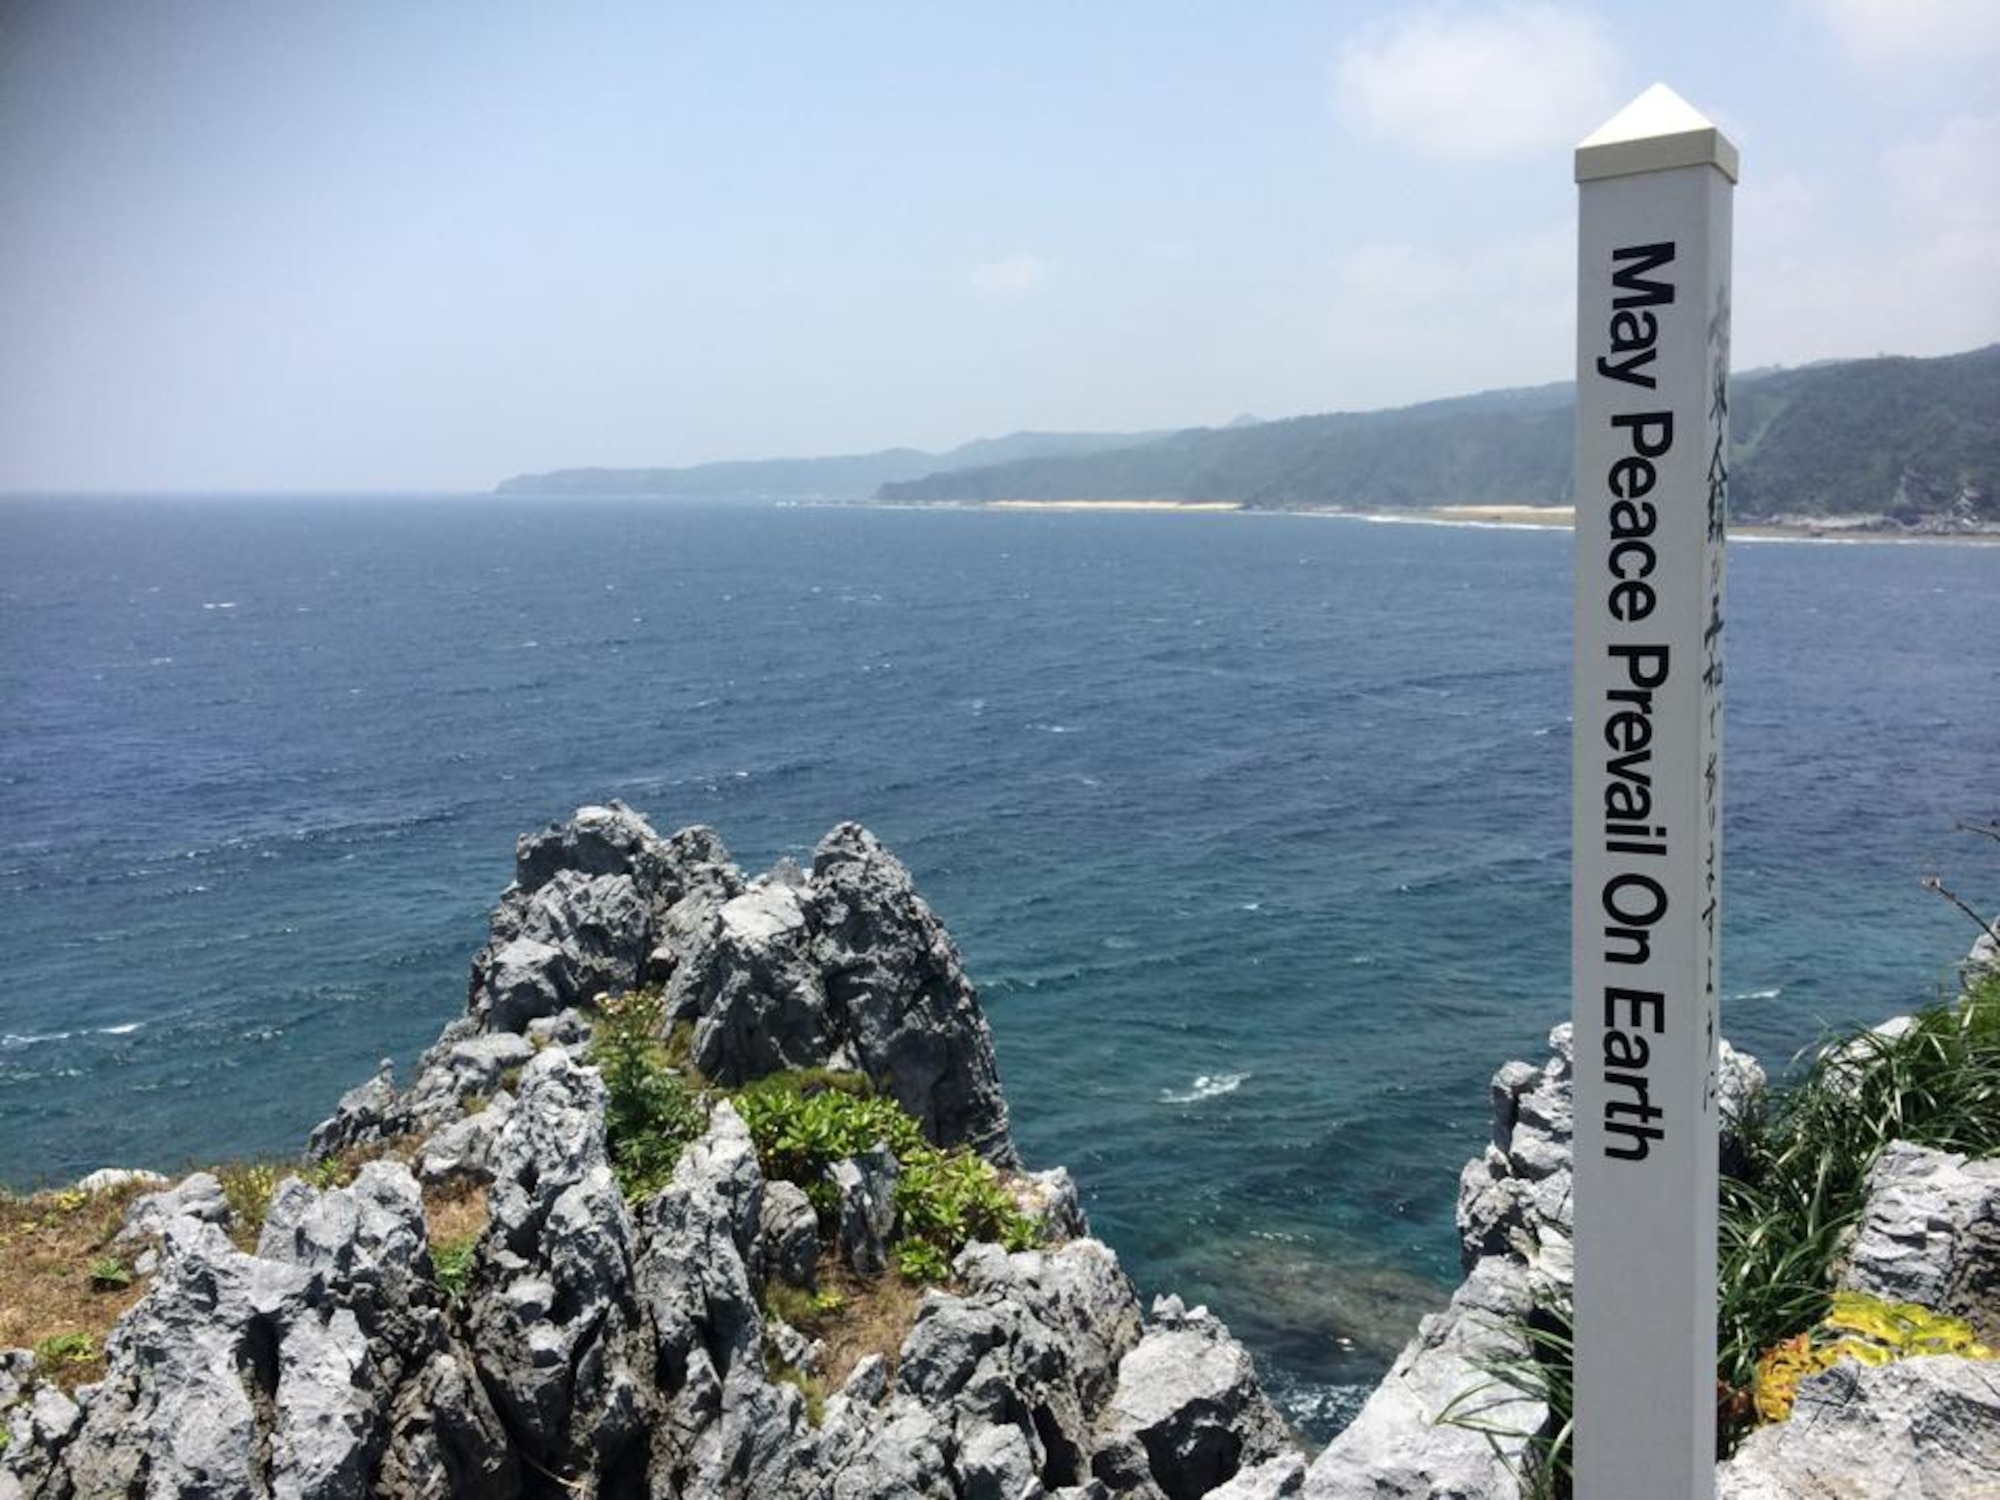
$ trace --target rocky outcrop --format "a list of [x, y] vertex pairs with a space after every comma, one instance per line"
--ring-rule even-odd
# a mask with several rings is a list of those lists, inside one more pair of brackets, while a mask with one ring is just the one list
[[1842, 1287], [1890, 1301], [1913, 1303], [1966, 1320], [1983, 1342], [2000, 1347], [2000, 1158], [1980, 1161], [1904, 1142], [1891, 1143], [1870, 1171], [1866, 1213], [1840, 1279]]
[[1524, 1361], [1531, 1352], [1525, 1332], [1533, 1307], [1530, 1279], [1521, 1263], [1494, 1255], [1478, 1260], [1446, 1311], [1427, 1319], [1351, 1424], [1337, 1436], [1311, 1468], [1303, 1493], [1313, 1500], [1366, 1500], [1379, 1495], [1434, 1496], [1441, 1500], [1494, 1500], [1515, 1495], [1531, 1438], [1540, 1431], [1548, 1413], [1545, 1405], [1522, 1394], [1492, 1373], [1495, 1364]]
[[[1148, 1321], [1113, 1252], [1091, 1237], [1067, 1172], [1018, 1173], [986, 1021], [951, 943], [896, 861], [862, 828], [836, 828], [805, 870], [745, 880], [705, 830], [660, 839], [638, 815], [613, 804], [524, 839], [466, 1002], [400, 1090], [388, 1066], [350, 1093], [312, 1139], [315, 1158], [362, 1145], [375, 1154], [348, 1186], [322, 1190], [295, 1176], [278, 1186], [251, 1250], [216, 1179], [198, 1174], [133, 1201], [125, 1238], [157, 1264], [148, 1291], [116, 1328], [105, 1379], [65, 1396], [22, 1350], [0, 1355], [0, 1497], [551, 1497], [570, 1494], [761, 1500], [1028, 1500], [1295, 1494], [1304, 1469], [1244, 1350], [1210, 1314], [1164, 1298]], [[968, 1245], [947, 1288], [925, 1292], [908, 1330], [856, 1364], [822, 1402], [805, 1387], [825, 1377], [824, 1348], [764, 1311], [773, 1287], [886, 1273], [900, 1164], [884, 1145], [834, 1165], [829, 1223], [794, 1183], [766, 1180], [748, 1128], [727, 1099], [716, 1099], [661, 1190], [628, 1203], [607, 1156], [605, 1088], [588, 1045], [598, 993], [654, 984], [709, 1079], [739, 1081], [783, 1065], [862, 1070], [913, 1114], [935, 1144], [967, 1146], [1008, 1169], [1004, 1184], [1046, 1227], [1038, 1249]], [[484, 1205], [470, 1238], [433, 1244], [427, 1196]]]
[[[1531, 1466], [1531, 1441], [1543, 1426], [1548, 1409], [1493, 1374], [1495, 1367], [1524, 1362], [1532, 1352], [1528, 1332], [1538, 1309], [1567, 1302], [1573, 1280], [1572, 1065], [1571, 1026], [1563, 1022], [1549, 1036], [1550, 1055], [1544, 1063], [1507, 1062], [1491, 1084], [1492, 1140], [1461, 1172], [1457, 1216], [1466, 1277], [1446, 1311], [1426, 1320], [1360, 1412], [1311, 1466], [1303, 1493], [1318, 1500], [1353, 1500], [1380, 1495], [1448, 1497], [1452, 1500], [1509, 1500], [1520, 1491], [1517, 1476]], [[1723, 1041], [1720, 1046], [1721, 1151], [1726, 1162], [1736, 1148], [1728, 1124], [1765, 1085], [1758, 1063]]]
[[1717, 1471], [1717, 1500], [1843, 1500], [1847, 1497], [1894, 1497], [1898, 1500], [1966, 1500], [1994, 1493], [2000, 1471], [2000, 1364], [1946, 1356], [1902, 1360], [1874, 1368], [1846, 1360], [1803, 1382], [1790, 1419], [1758, 1428]]
[[[467, 1012], [423, 1055], [411, 1086], [399, 1092], [389, 1065], [347, 1095], [311, 1138], [316, 1158], [361, 1144], [438, 1131], [498, 1097], [535, 1049], [553, 1039], [580, 1051], [590, 1005], [601, 995], [657, 985], [671, 1021], [691, 1028], [693, 1064], [710, 1080], [731, 1087], [782, 1068], [827, 1067], [860, 1072], [911, 1112], [940, 1146], [967, 1145], [995, 1163], [1017, 1163], [987, 1021], [949, 935], [915, 890], [907, 871], [865, 828], [843, 823], [822, 840], [808, 873], [788, 864], [753, 880], [744, 878], [713, 831], [694, 827], [662, 839], [638, 813], [614, 803], [580, 809], [573, 818], [518, 841], [514, 882], [502, 896], [468, 984]], [[452, 1143], [451, 1167], [475, 1170], [490, 1131], [470, 1131]]]

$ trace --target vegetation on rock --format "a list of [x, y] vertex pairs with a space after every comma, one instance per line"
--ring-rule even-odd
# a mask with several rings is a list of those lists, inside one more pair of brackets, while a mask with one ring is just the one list
[[734, 1102], [751, 1133], [766, 1178], [792, 1181], [805, 1191], [825, 1225], [838, 1206], [828, 1169], [836, 1162], [886, 1145], [901, 1169], [895, 1186], [896, 1237], [890, 1251], [902, 1276], [917, 1282], [947, 1281], [953, 1258], [972, 1240], [998, 1242], [1013, 1251], [1030, 1247], [1040, 1238], [1041, 1226], [1013, 1202], [992, 1165], [965, 1148], [940, 1149], [925, 1139], [919, 1123], [893, 1100], [875, 1095], [863, 1076], [813, 1070], [769, 1075], [739, 1090]]
[[1948, 1354], [1982, 1360], [1994, 1360], [1995, 1352], [1979, 1342], [1965, 1321], [1915, 1304], [1887, 1302], [1861, 1292], [1836, 1292], [1829, 1312], [1818, 1328], [1771, 1346], [1759, 1359], [1755, 1380], [1754, 1404], [1757, 1418], [1765, 1423], [1788, 1419], [1802, 1381], [1844, 1359], [1875, 1366], [1903, 1358]]
[[1867, 1174], [1888, 1145], [1896, 1139], [1979, 1158], [2000, 1152], [2000, 976], [1989, 976], [1970, 987], [1959, 1001], [1924, 1009], [1901, 1031], [1867, 1031], [1823, 1050], [1807, 1074], [1791, 1088], [1770, 1091], [1736, 1124], [1742, 1165], [1722, 1183], [1719, 1280], [1720, 1376], [1734, 1392], [1751, 1392], [1764, 1352], [1824, 1322], [1833, 1306], [1833, 1267], [1865, 1208]]
[[664, 1036], [662, 996], [657, 991], [641, 990], [601, 999], [591, 1039], [591, 1057], [601, 1073], [607, 1092], [605, 1119], [608, 1151], [621, 1188], [629, 1201], [647, 1197], [666, 1186], [683, 1149], [700, 1133], [704, 1117], [700, 1102], [682, 1074]]

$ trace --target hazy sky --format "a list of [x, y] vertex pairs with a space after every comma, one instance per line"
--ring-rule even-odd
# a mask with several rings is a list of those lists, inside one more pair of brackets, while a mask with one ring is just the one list
[[1739, 368], [1881, 352], [1942, 353], [2000, 340], [2000, 3], [1995, 0], [1772, 0], [1661, 4], [870, 4], [474, 4], [301, 0], [0, 0], [0, 489], [471, 489], [520, 470], [948, 445], [1019, 428], [1133, 429], [1381, 406], [1570, 374], [1574, 143], [1652, 81], [1668, 81], [1740, 145], [1735, 346]]

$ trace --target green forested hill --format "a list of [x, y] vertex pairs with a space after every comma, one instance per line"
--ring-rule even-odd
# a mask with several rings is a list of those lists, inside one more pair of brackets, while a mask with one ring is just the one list
[[[1374, 413], [1315, 416], [1243, 427], [1191, 430], [1115, 449], [1031, 457], [882, 485], [880, 498], [904, 501], [1156, 499], [1237, 501], [1252, 507], [1418, 508], [1449, 504], [1562, 504], [1571, 498], [1572, 414], [1569, 387], [1549, 386]], [[1966, 354], [1928, 359], [1889, 357], [1743, 375], [1733, 384], [1732, 510], [1744, 520], [1787, 515], [1892, 515], [1905, 520], [1948, 514], [2000, 520], [2000, 344]]]

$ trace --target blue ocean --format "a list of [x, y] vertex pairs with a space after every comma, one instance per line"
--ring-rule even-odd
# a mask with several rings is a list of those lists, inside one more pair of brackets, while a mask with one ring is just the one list
[[[805, 853], [839, 819], [864, 820], [901, 856], [958, 940], [991, 1014], [1019, 1139], [1033, 1164], [1067, 1163], [1140, 1287], [1209, 1302], [1248, 1340], [1292, 1415], [1324, 1433], [1456, 1279], [1455, 1173], [1487, 1134], [1487, 1079], [1503, 1059], [1535, 1056], [1567, 1008], [1569, 536], [1297, 516], [1022, 513], [495, 499], [100, 499], [0, 504], [0, 1181], [48, 1184], [108, 1163], [172, 1167], [235, 1154], [286, 1153], [383, 1054], [406, 1065], [463, 1003], [466, 971], [520, 831], [616, 796], [671, 828], [713, 824], [748, 869]], [[2000, 860], [1953, 824], [2000, 811], [2000, 547], [1740, 543], [1730, 557], [1725, 1031], [1777, 1065], [1835, 1024], [1874, 1020], [1937, 995], [1974, 929], [1918, 882], [1933, 871], [1988, 909], [2000, 905]]]

